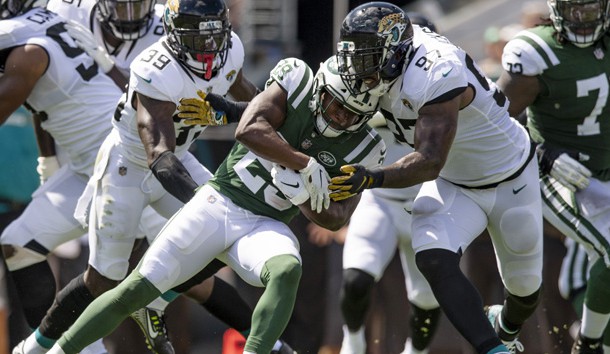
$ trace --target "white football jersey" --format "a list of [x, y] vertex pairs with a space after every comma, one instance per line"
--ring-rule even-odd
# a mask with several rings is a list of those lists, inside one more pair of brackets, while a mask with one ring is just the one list
[[494, 83], [484, 77], [477, 65], [463, 50], [452, 44], [444, 37], [432, 32], [424, 32], [418, 26], [414, 26], [414, 53], [402, 75], [389, 91], [380, 101], [380, 108], [386, 119], [390, 128], [401, 143], [414, 144], [414, 127], [420, 109], [427, 104], [444, 101], [448, 97], [453, 97], [456, 92], [469, 86], [475, 90], [474, 100], [459, 112], [457, 132], [446, 162], [439, 176], [453, 183], [475, 187], [502, 181], [517, 171], [526, 161], [530, 149], [529, 138], [525, 129], [516, 121], [509, 116], [507, 109], [509, 102], [502, 93], [498, 91]]
[[99, 70], [94, 60], [78, 47], [65, 30], [65, 19], [43, 8], [35, 8], [20, 16], [0, 21], [0, 49], [4, 49], [27, 44], [34, 44], [44, 48], [49, 57], [49, 65], [45, 73], [36, 84], [25, 105], [43, 116], [42, 127], [52, 135], [59, 150], [68, 157], [70, 166], [74, 171], [88, 175], [92, 172], [96, 154], [99, 147], [111, 128], [111, 119], [121, 92], [110, 78]]
[[163, 24], [161, 19], [163, 14], [164, 5], [160, 4], [156, 4], [154, 8], [155, 13], [151, 27], [144, 37], [138, 39], [133, 41], [124, 41], [118, 48], [109, 48], [102, 38], [102, 29], [97, 14], [97, 0], [85, 0], [68, 2], [64, 0], [50, 0], [47, 5], [47, 9], [55, 12], [65, 18], [79, 23], [88, 28], [93, 34], [99, 45], [106, 49], [115, 62], [115, 66], [126, 75], [129, 75], [129, 66], [137, 55], [160, 39], [164, 34]]
[[[242, 42], [236, 34], [232, 33], [232, 45], [225, 64], [211, 80], [207, 81], [197, 76], [180, 63], [171, 53], [166, 41], [166, 37], [162, 37], [159, 41], [143, 51], [132, 63], [128, 92], [121, 97], [113, 123], [120, 135], [121, 145], [125, 155], [129, 160], [148, 169], [147, 156], [139, 135], [137, 125], [136, 111], [132, 104], [136, 92], [157, 100], [173, 102], [178, 105], [181, 98], [199, 98], [196, 90], [201, 90], [206, 93], [225, 95], [236, 80], [237, 74], [242, 68], [244, 60], [244, 50]], [[176, 135], [176, 146], [175, 153], [179, 158], [185, 154], [191, 144], [205, 128], [198, 125], [186, 125], [176, 116], [178, 109], [174, 114], [174, 124]]]

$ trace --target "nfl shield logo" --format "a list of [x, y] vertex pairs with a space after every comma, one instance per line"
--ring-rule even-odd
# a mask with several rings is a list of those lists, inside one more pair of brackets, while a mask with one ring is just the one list
[[125, 176], [127, 172], [127, 167], [123, 166], [120, 166], [118, 170], [119, 175], [121, 176]]
[[311, 140], [307, 139], [306, 138], [303, 142], [302, 140], [301, 147], [305, 150], [309, 149], [312, 145], [312, 144]]

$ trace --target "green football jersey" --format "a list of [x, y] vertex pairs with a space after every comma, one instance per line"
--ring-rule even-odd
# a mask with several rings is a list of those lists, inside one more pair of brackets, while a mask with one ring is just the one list
[[[285, 123], [278, 129], [278, 133], [292, 146], [301, 152], [313, 157], [324, 167], [331, 177], [342, 174], [340, 170], [341, 165], [358, 163], [370, 168], [380, 166], [385, 156], [385, 144], [376, 131], [366, 125], [354, 134], [343, 134], [335, 138], [328, 138], [319, 134], [314, 126], [315, 119], [309, 104], [313, 95], [313, 72], [303, 61], [293, 58], [281, 60], [272, 71], [267, 86], [276, 81], [288, 94], [288, 105]], [[274, 185], [270, 173], [273, 163], [256, 155], [241, 144], [237, 142], [209, 182], [211, 186], [229, 198], [236, 204], [254, 213], [266, 216], [288, 223], [299, 211]]]
[[515, 73], [533, 76], [537, 74], [541, 85], [541, 92], [527, 111], [529, 131], [533, 140], [539, 143], [544, 142], [549, 145], [579, 152], [579, 161], [592, 171], [595, 177], [604, 180], [610, 179], [610, 107], [608, 103], [610, 64], [610, 54], [604, 49], [610, 47], [610, 37], [604, 36], [600, 45], [580, 49], [569, 43], [561, 44], [557, 41], [553, 26], [540, 26], [522, 32], [508, 44], [504, 51], [503, 62], [505, 69]]

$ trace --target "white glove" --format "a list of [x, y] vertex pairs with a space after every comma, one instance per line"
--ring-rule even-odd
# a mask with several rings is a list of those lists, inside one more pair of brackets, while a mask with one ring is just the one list
[[285, 168], [286, 167], [274, 163], [271, 172], [271, 177], [272, 175], [274, 185], [288, 198], [293, 205], [300, 205], [309, 199], [309, 194], [303, 182], [299, 173], [293, 170]]
[[324, 167], [317, 162], [313, 157], [310, 157], [307, 166], [299, 171], [302, 179], [309, 194], [311, 205], [311, 209], [319, 213], [324, 209], [328, 209], [330, 205], [329, 189], [328, 189], [330, 178]]
[[591, 171], [566, 153], [561, 153], [554, 161], [551, 169], [549, 173], [551, 177], [555, 178], [560, 183], [573, 192], [577, 190], [586, 188], [589, 184], [589, 179], [592, 175]]
[[77, 45], [90, 56], [91, 56], [104, 73], [108, 73], [114, 65], [114, 62], [107, 52], [104, 47], [97, 42], [90, 31], [79, 23], [70, 20], [65, 26], [68, 33], [74, 40]]
[[60, 167], [58, 160], [56, 156], [49, 156], [47, 157], [38, 157], [37, 160], [38, 164], [36, 170], [39, 175], [41, 185], [45, 183]]

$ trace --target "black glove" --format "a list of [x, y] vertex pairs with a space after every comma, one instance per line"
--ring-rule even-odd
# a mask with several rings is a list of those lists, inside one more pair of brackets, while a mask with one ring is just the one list
[[195, 190], [198, 186], [184, 166], [176, 156], [170, 151], [165, 151], [157, 157], [157, 159], [150, 165], [150, 169], [166, 191], [181, 201], [186, 204], [195, 194]]
[[331, 178], [331, 182], [328, 188], [331, 190], [330, 197], [332, 201], [340, 201], [351, 197], [361, 192], [365, 189], [370, 189], [380, 187], [383, 183], [384, 177], [384, 173], [382, 169], [370, 170], [366, 169], [363, 165], [355, 164], [353, 165], [345, 165], [341, 167], [341, 171], [347, 175], [338, 176]]
[[230, 100], [222, 96], [212, 93], [206, 94], [205, 100], [209, 102], [213, 109], [218, 112], [224, 112], [226, 116], [229, 123], [238, 122], [246, 108], [249, 102], [238, 102]]

